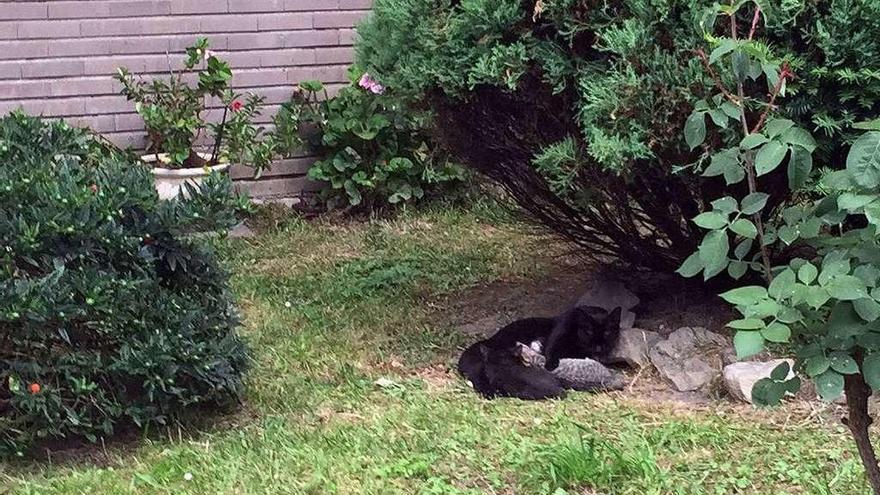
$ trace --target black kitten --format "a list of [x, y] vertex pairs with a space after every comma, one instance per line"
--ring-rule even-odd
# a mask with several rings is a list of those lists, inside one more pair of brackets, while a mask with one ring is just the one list
[[469, 380], [477, 391], [489, 398], [500, 395], [532, 399], [540, 395], [545, 397], [559, 396], [551, 383], [557, 379], [539, 368], [530, 369], [523, 365], [518, 351], [518, 343], [529, 345], [536, 342], [542, 347], [547, 358], [547, 371], [557, 367], [560, 359], [569, 357], [602, 359], [616, 346], [619, 333], [620, 308], [608, 314], [602, 308], [580, 307], [571, 310], [555, 318], [528, 318], [516, 321], [502, 328], [491, 337], [468, 347], [462, 354], [458, 363], [459, 372]]
[[567, 395], [558, 378], [543, 368], [524, 365], [518, 347], [503, 350], [493, 349], [480, 345], [482, 367], [481, 388], [475, 387], [483, 395], [487, 398], [502, 397], [514, 397], [526, 400], [539, 400], [555, 398], [563, 398]]
[[609, 313], [601, 308], [584, 306], [575, 308], [557, 318], [555, 326], [545, 344], [546, 369], [553, 370], [558, 366], [560, 358], [590, 358], [601, 362], [610, 354], [619, 340], [621, 308], [617, 308]]

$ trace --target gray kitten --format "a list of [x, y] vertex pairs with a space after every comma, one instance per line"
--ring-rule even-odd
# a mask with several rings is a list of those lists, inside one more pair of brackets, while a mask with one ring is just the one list
[[[619, 390], [625, 388], [625, 381], [623, 375], [608, 368], [597, 361], [587, 358], [580, 359], [561, 359], [558, 366], [550, 372], [559, 379], [561, 384], [564, 388], [582, 391]], [[528, 345], [517, 342], [518, 351], [523, 364], [528, 367], [543, 367], [547, 364], [545, 356], [539, 352], [540, 346]]]

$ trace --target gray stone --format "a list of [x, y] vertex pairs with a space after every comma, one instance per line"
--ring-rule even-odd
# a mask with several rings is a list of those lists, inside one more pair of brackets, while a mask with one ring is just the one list
[[635, 314], [630, 310], [640, 303], [639, 298], [625, 287], [620, 281], [606, 278], [600, 278], [595, 280], [590, 288], [577, 302], [578, 306], [593, 306], [602, 308], [608, 311], [611, 311], [618, 307], [622, 308], [621, 321], [621, 328], [632, 328], [635, 320]]
[[240, 223], [231, 229], [228, 234], [228, 237], [233, 238], [252, 238], [256, 236], [255, 232], [251, 229], [244, 223]]
[[[764, 378], [768, 378], [773, 370], [779, 365], [784, 362], [788, 362], [790, 366], [794, 366], [793, 360], [787, 359], [778, 359], [766, 362], [752, 361], [748, 361], [735, 363], [725, 366], [723, 370], [724, 383], [727, 390], [732, 396], [742, 401], [752, 403], [752, 389], [757, 381]], [[795, 377], [793, 371], [789, 371], [788, 379]]]
[[649, 352], [662, 338], [658, 333], [635, 328], [621, 329], [620, 338], [617, 345], [609, 356], [609, 362], [618, 363], [624, 362], [631, 367], [644, 367], [650, 363]]
[[661, 375], [670, 381], [678, 391], [693, 391], [703, 389], [720, 376], [722, 369], [733, 353], [732, 347], [725, 337], [698, 327], [684, 327], [673, 332], [667, 339], [656, 344], [649, 352], [650, 359]]

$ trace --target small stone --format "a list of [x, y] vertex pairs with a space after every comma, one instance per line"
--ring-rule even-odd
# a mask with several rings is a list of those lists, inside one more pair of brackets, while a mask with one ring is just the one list
[[251, 229], [244, 223], [240, 223], [231, 229], [228, 234], [228, 238], [252, 238], [256, 236], [255, 232]]
[[641, 368], [649, 364], [650, 360], [648, 355], [651, 348], [661, 341], [662, 337], [658, 333], [635, 328], [621, 329], [620, 337], [617, 345], [609, 356], [609, 362], [616, 363], [625, 362], [628, 366]]
[[649, 352], [650, 360], [662, 376], [671, 381], [677, 390], [684, 392], [703, 389], [720, 376], [723, 367], [730, 358], [733, 352], [732, 346], [725, 337], [698, 327], [683, 327], [673, 332], [667, 339], [656, 344]]
[[632, 328], [635, 321], [635, 314], [630, 310], [634, 307], [639, 304], [640, 300], [635, 294], [630, 291], [619, 281], [606, 278], [598, 278], [593, 284], [587, 292], [581, 296], [577, 303], [578, 306], [591, 306], [603, 308], [608, 311], [612, 311], [618, 307], [622, 308], [620, 328]]
[[[740, 362], [731, 364], [724, 367], [723, 372], [724, 383], [727, 390], [732, 396], [742, 401], [753, 403], [752, 396], [752, 390], [756, 382], [761, 379], [770, 377], [771, 372], [778, 366], [784, 362], [788, 362], [791, 367], [795, 366], [793, 360], [787, 359], [778, 359], [767, 362], [751, 361]], [[794, 373], [790, 371], [786, 379], [794, 378]]]

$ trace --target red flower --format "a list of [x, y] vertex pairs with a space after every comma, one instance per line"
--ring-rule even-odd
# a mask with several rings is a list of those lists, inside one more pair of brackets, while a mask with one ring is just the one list
[[233, 101], [230, 105], [231, 110], [234, 112], [238, 112], [243, 106], [243, 105], [240, 101], [236, 100], [237, 101]]
[[37, 383], [31, 383], [29, 386], [29, 390], [31, 394], [36, 394], [40, 392], [41, 390], [41, 386]]
[[92, 193], [97, 193], [99, 188], [98, 187], [96, 184], [92, 184], [91, 186], [90, 184], [90, 189]]

